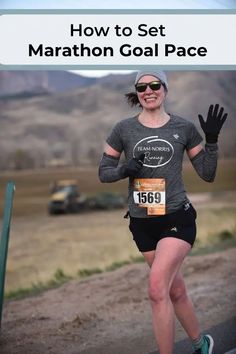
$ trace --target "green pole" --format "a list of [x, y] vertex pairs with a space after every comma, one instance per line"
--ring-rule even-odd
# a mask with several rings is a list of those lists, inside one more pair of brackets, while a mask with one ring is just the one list
[[3, 307], [4, 295], [4, 290], [5, 278], [7, 258], [9, 238], [10, 226], [12, 210], [14, 192], [15, 188], [15, 186], [13, 182], [8, 182], [7, 185], [6, 189], [4, 206], [2, 226], [2, 230], [0, 242], [0, 326], [1, 328], [2, 311]]

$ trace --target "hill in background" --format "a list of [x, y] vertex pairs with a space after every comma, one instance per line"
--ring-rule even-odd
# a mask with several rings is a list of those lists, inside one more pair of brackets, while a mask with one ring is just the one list
[[[124, 94], [132, 90], [135, 74], [110, 75], [100, 78], [85, 77], [64, 71], [1, 71], [0, 76], [0, 169], [42, 167], [56, 164], [69, 165], [87, 165], [97, 163], [102, 153], [104, 141], [108, 133], [117, 121], [134, 115], [139, 111], [129, 107], [125, 99]], [[217, 103], [224, 106], [229, 115], [220, 138], [221, 152], [221, 157], [235, 157], [236, 104], [235, 100], [236, 78], [236, 71], [211, 71], [189, 72], [168, 72], [169, 90], [166, 106], [167, 111], [184, 117], [195, 123], [201, 133], [198, 121], [198, 113], [206, 115], [209, 105]]]

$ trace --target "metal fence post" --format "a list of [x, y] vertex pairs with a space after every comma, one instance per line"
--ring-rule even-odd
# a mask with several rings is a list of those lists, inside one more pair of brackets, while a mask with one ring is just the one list
[[9, 238], [10, 229], [10, 225], [12, 212], [13, 198], [14, 194], [15, 186], [13, 182], [8, 182], [7, 185], [6, 189], [4, 207], [3, 214], [2, 227], [2, 231], [0, 241], [0, 328], [1, 326], [2, 313], [4, 297], [4, 292], [5, 278], [7, 258]]

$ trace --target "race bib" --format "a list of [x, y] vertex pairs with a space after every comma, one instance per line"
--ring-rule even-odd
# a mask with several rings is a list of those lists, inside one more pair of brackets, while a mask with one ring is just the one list
[[144, 179], [134, 179], [134, 190], [133, 195], [134, 203], [138, 205], [139, 207], [143, 207], [147, 208], [147, 215], [165, 215], [166, 203], [165, 180], [166, 179], [148, 179], [142, 178]]

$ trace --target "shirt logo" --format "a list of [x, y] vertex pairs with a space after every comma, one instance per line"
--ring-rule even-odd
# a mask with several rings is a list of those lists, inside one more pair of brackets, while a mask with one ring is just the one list
[[178, 134], [174, 134], [173, 136], [176, 140], [177, 138], [178, 140], [179, 136]]
[[170, 231], [174, 231], [177, 232], [177, 230], [178, 232], [177, 227], [173, 227], [173, 229], [172, 227]]
[[151, 136], [141, 140], [134, 146], [133, 153], [133, 157], [137, 157], [142, 153], [146, 154], [145, 155], [144, 164], [143, 163], [144, 166], [152, 168], [161, 167], [169, 163], [171, 160], [174, 154], [174, 149], [172, 145], [167, 141], [163, 139], [161, 139], [157, 136]]

